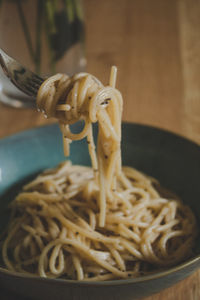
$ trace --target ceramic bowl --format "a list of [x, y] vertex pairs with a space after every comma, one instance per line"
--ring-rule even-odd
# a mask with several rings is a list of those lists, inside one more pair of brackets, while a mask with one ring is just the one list
[[[200, 147], [192, 142], [169, 132], [155, 128], [141, 125], [124, 123], [123, 128], [122, 155], [124, 165], [132, 166], [158, 179], [162, 185], [178, 194], [182, 199], [186, 203], [193, 209], [197, 217], [200, 216], [200, 186], [199, 182], [200, 168]], [[7, 288], [26, 297], [30, 297], [36, 300], [53, 300], [57, 299], [84, 300], [132, 300], [147, 296], [166, 288], [187, 277], [200, 266], [200, 245], [197, 244], [194, 257], [181, 264], [162, 272], [134, 279], [90, 283], [57, 279], [43, 279], [32, 276], [23, 275], [0, 268], [0, 282]], [[7, 222], [7, 216], [5, 209], [24, 183], [28, 181], [38, 173], [47, 168], [52, 167], [65, 159], [63, 154], [61, 134], [57, 125], [51, 125], [26, 131], [4, 139], [0, 140], [0, 229], [4, 229]], [[90, 162], [85, 141], [72, 142], [70, 158], [74, 164], [82, 164], [89, 165]], [[80, 125], [74, 125], [74, 131], [80, 131]], [[97, 128], [94, 129], [96, 134]]]

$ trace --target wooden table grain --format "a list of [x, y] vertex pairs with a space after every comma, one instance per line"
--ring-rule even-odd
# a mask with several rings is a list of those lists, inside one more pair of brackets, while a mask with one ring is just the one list
[[[97, 76], [104, 83], [108, 83], [109, 70], [112, 65], [117, 65], [119, 70], [117, 84], [124, 97], [124, 108], [123, 119], [129, 121], [157, 126], [180, 134], [200, 143], [200, 0], [194, 0], [90, 0], [84, 0], [87, 37], [86, 49], [89, 72]], [[0, 137], [4, 137], [22, 130], [48, 123], [35, 110], [23, 109], [17, 110], [0, 104]], [[144, 299], [146, 300], [200, 300], [200, 272], [196, 272], [187, 279], [160, 293]], [[6, 300], [19, 298], [2, 289], [0, 299]]]

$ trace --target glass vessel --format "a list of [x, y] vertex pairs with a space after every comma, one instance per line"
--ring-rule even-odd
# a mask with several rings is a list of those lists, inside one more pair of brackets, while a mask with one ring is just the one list
[[[6, 53], [14, 58], [37, 74], [46, 77], [58, 72], [70, 75], [84, 70], [86, 63], [84, 52], [84, 28], [82, 4], [81, 0], [0, 0], [0, 46]], [[0, 101], [13, 106], [18, 107], [33, 106], [33, 100], [13, 86], [0, 69]]]

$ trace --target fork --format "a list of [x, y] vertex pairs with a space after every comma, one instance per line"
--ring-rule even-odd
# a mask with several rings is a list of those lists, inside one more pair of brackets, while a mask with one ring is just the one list
[[30, 96], [35, 98], [37, 95], [38, 90], [41, 85], [45, 79], [39, 76], [23, 66], [18, 62], [14, 59], [8, 55], [0, 48], [0, 64], [5, 74], [15, 86], [26, 94]]

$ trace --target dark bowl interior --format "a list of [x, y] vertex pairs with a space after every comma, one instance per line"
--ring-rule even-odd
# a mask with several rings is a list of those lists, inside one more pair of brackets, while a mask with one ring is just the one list
[[[198, 219], [200, 215], [200, 186], [199, 182], [200, 164], [200, 147], [192, 142], [169, 132], [148, 126], [135, 124], [123, 123], [122, 157], [124, 165], [132, 166], [158, 179], [162, 185], [179, 195], [194, 211]], [[150, 295], [163, 289], [187, 277], [196, 269], [200, 266], [200, 243], [196, 243], [195, 256], [189, 260], [169, 270], [135, 279], [91, 283], [71, 281], [43, 279], [17, 274], [0, 268], [0, 281], [7, 287], [27, 297], [31, 296], [35, 299], [72, 299], [76, 300], [81, 299], [101, 299], [108, 300], [116, 299], [131, 300]], [[28, 181], [44, 169], [52, 167], [56, 165], [65, 158], [63, 154], [61, 134], [57, 125], [52, 125], [26, 131], [4, 139], [0, 140], [0, 231], [4, 229], [8, 219], [6, 208], [8, 204], [18, 192], [23, 184]], [[90, 165], [90, 161], [85, 141], [78, 141], [71, 144], [71, 154], [69, 158], [74, 164], [79, 164]], [[81, 124], [73, 126], [75, 132], [80, 130]], [[94, 129], [96, 137], [97, 131], [96, 125]]]

